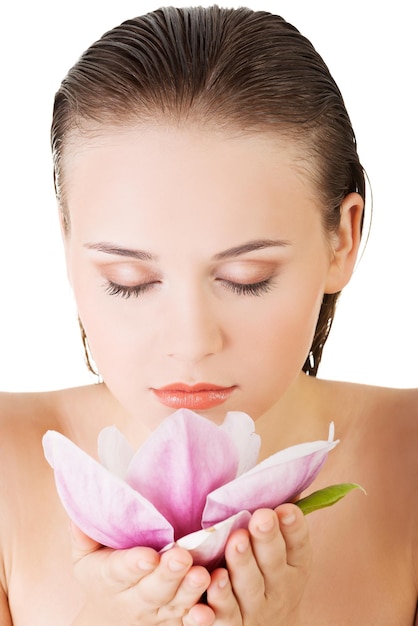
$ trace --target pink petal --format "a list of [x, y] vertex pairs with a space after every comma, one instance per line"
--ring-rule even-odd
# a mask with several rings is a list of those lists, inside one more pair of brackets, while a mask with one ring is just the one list
[[201, 528], [201, 518], [207, 494], [235, 477], [238, 465], [238, 455], [229, 434], [208, 420], [187, 409], [180, 409], [164, 420], [135, 455], [130, 465], [126, 479], [128, 483], [150, 501], [174, 527], [175, 539]]
[[228, 538], [233, 531], [239, 528], [247, 528], [249, 520], [251, 516], [248, 511], [241, 511], [235, 515], [209, 528], [192, 533], [183, 537], [175, 542], [170, 544], [163, 549], [164, 551], [176, 545], [185, 548], [191, 552], [194, 564], [203, 565], [209, 570], [215, 569], [223, 560], [225, 548]]
[[133, 457], [135, 452], [121, 432], [115, 426], [111, 426], [103, 429], [99, 434], [98, 441], [98, 453], [99, 459], [102, 465], [107, 468], [110, 472], [123, 479], [125, 478], [129, 465]]
[[203, 515], [202, 526], [206, 528], [242, 510], [253, 512], [259, 508], [274, 508], [283, 502], [290, 501], [308, 487], [317, 475], [326, 459], [329, 451], [337, 445], [338, 441], [329, 440], [304, 443], [282, 450], [266, 459], [251, 470], [213, 492], [208, 495], [207, 502]]
[[126, 548], [138, 545], [152, 547], [158, 550], [174, 539], [173, 529], [167, 520], [156, 510], [154, 506], [120, 479], [110, 472], [63, 435], [54, 431], [48, 431], [43, 438], [44, 452], [47, 460], [54, 469], [57, 490], [63, 505], [69, 516], [87, 535], [102, 544], [114, 548]]
[[226, 417], [220, 428], [224, 430], [230, 435], [236, 445], [239, 457], [239, 465], [237, 471], [237, 476], [249, 470], [256, 465], [258, 459], [261, 442], [260, 436], [255, 433], [255, 425], [253, 420], [245, 413], [236, 411], [226, 413]]

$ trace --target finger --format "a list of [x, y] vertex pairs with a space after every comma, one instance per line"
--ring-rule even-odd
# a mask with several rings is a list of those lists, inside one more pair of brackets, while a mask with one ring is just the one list
[[236, 597], [242, 614], [246, 614], [251, 611], [262, 602], [265, 593], [264, 580], [257, 563], [251, 547], [250, 537], [248, 531], [241, 529], [231, 534], [226, 546], [225, 553], [226, 562], [233, 590]]
[[296, 505], [290, 504], [285, 504], [280, 506], [275, 510], [279, 521], [280, 529], [286, 545], [287, 563], [290, 566], [302, 569], [309, 569], [311, 558], [311, 551], [307, 521], [301, 510]]
[[211, 582], [211, 578], [209, 572], [202, 566], [192, 566], [185, 576], [178, 587], [173, 603], [189, 610], [198, 602], [209, 586]]
[[264, 579], [264, 590], [267, 595], [279, 588], [281, 579], [285, 572], [287, 565], [286, 544], [281, 532], [279, 525], [279, 519], [275, 511], [268, 509], [261, 509], [254, 512], [249, 523], [249, 530], [251, 541], [252, 550], [259, 569]]
[[160, 560], [158, 566], [150, 575], [143, 579], [138, 587], [138, 591], [142, 600], [151, 607], [159, 608], [168, 605], [170, 610], [178, 609], [180, 605], [174, 602], [175, 595], [179, 589], [184, 578], [192, 566], [192, 558], [190, 554], [187, 550], [175, 547], [165, 552], [160, 556]]
[[89, 587], [94, 580], [96, 585], [100, 580], [104, 587], [117, 592], [129, 589], [136, 585], [145, 577], [149, 576], [158, 565], [158, 554], [148, 548], [134, 548], [127, 550], [114, 550], [102, 547], [97, 551], [87, 555], [76, 563], [74, 567], [74, 572], [76, 577], [84, 586]]
[[[158, 568], [138, 586], [139, 597], [148, 607], [150, 611], [155, 611], [159, 623], [173, 623], [177, 620], [185, 619], [192, 607], [199, 603], [201, 597], [210, 583], [210, 575], [204, 567], [198, 566], [192, 566], [192, 557], [188, 551], [180, 548], [174, 548], [162, 554]], [[206, 622], [212, 623], [213, 611], [209, 609], [200, 609], [188, 617], [189, 623], [197, 619], [202, 619]]]
[[[136, 547], [131, 549], [121, 550], [115, 550], [103, 548], [103, 558], [100, 570], [102, 579], [110, 585], [120, 591], [134, 587], [143, 579], [151, 574], [158, 566], [160, 559], [158, 553], [151, 548], [143, 547]], [[97, 572], [97, 561], [94, 565]]]
[[140, 547], [127, 550], [114, 550], [104, 547], [83, 533], [75, 524], [71, 523], [72, 553], [75, 573], [78, 580], [85, 583], [97, 579], [97, 572], [99, 572], [102, 580], [106, 586], [118, 591], [126, 589], [134, 585], [156, 568], [159, 562], [159, 556], [153, 549]]
[[183, 626], [212, 626], [215, 622], [216, 617], [213, 610], [210, 607], [203, 604], [195, 604], [183, 619]]
[[217, 626], [240, 624], [242, 623], [242, 618], [240, 608], [237, 600], [233, 592], [227, 569], [220, 568], [212, 572], [211, 583], [207, 591], [207, 600], [210, 607], [214, 610], [216, 617], [216, 622]]
[[87, 536], [74, 522], [70, 520], [69, 525], [72, 549], [72, 556], [75, 563], [87, 555], [98, 550], [102, 547], [99, 543]]

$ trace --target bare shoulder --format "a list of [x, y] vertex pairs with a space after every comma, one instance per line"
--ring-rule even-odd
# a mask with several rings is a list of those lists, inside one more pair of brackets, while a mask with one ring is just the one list
[[38, 446], [40, 439], [48, 429], [60, 429], [62, 421], [60, 407], [60, 392], [24, 393], [13, 393], [1, 392], [0, 397], [0, 464], [8, 463], [14, 465], [24, 463], [33, 458], [34, 453]]
[[399, 389], [329, 381], [318, 382], [325, 402], [330, 406], [329, 416], [335, 416], [337, 435], [340, 441], [338, 453], [330, 459], [331, 469], [335, 470], [337, 482], [354, 482], [363, 486], [368, 494], [361, 507], [361, 515], [373, 529], [374, 539], [369, 538], [370, 542], [381, 540], [382, 547], [392, 545], [390, 556], [394, 563], [402, 555], [406, 555], [412, 577], [418, 591], [418, 389]]
[[24, 416], [27, 419], [33, 420], [36, 415], [43, 415], [45, 407], [50, 403], [49, 398], [56, 392], [32, 392], [0, 392], [0, 424], [3, 428], [9, 421], [14, 421]]
[[370, 398], [369, 427], [387, 451], [388, 457], [392, 456], [394, 465], [398, 465], [405, 474], [409, 469], [409, 477], [407, 477], [406, 483], [413, 481], [418, 489], [418, 389], [398, 389], [370, 388]]
[[52, 423], [56, 424], [56, 420], [50, 418], [53, 414], [47, 394], [39, 393], [4, 393], [0, 394], [0, 465], [13, 465], [28, 454], [28, 450], [35, 442], [37, 435], [41, 433], [47, 424]]
[[[357, 394], [360, 400], [360, 405], [365, 407], [365, 416], [367, 420], [367, 427], [375, 430], [392, 439], [392, 446], [412, 444], [417, 451], [418, 441], [418, 388], [405, 389], [378, 387], [357, 385]], [[400, 438], [396, 443], [395, 438]], [[362, 419], [361, 413], [358, 419]]]
[[382, 490], [389, 484], [395, 487], [399, 496], [409, 500], [410, 492], [418, 490], [418, 388], [410, 389], [400, 389], [330, 381], [318, 381], [325, 409], [328, 417], [335, 420], [337, 437], [341, 440], [341, 447], [347, 455], [347, 459], [357, 468], [363, 468], [368, 480], [375, 480]]
[[373, 410], [370, 414], [371, 427], [377, 439], [377, 443], [380, 449], [379, 460], [382, 476], [383, 493], [386, 504], [386, 512], [391, 503], [398, 517], [404, 520], [403, 531], [407, 540], [408, 552], [412, 558], [412, 571], [415, 583], [416, 594], [418, 594], [418, 441], [418, 389], [377, 389], [374, 394]]
[[391, 415], [396, 413], [405, 420], [417, 425], [418, 417], [418, 388], [405, 389], [376, 387], [366, 387], [374, 398], [376, 402], [376, 407], [380, 409], [384, 416], [387, 412]]
[[0, 497], [5, 490], [9, 493], [13, 490], [13, 481], [21, 482], [23, 487], [29, 483], [28, 478], [34, 480], [49, 469], [43, 454], [42, 439], [47, 430], [56, 430], [68, 436], [77, 443], [89, 448], [90, 440], [95, 443], [98, 430], [97, 417], [103, 414], [102, 395], [96, 385], [66, 389], [47, 392], [21, 393], [0, 392], [0, 477]]
[[377, 429], [382, 432], [384, 426], [391, 426], [389, 431], [392, 435], [395, 431], [409, 431], [418, 433], [418, 388], [405, 389], [384, 387], [332, 381], [318, 381], [323, 389], [323, 393], [333, 410], [344, 413], [344, 423], [355, 425], [356, 428], [365, 429]]
[[[57, 501], [52, 471], [46, 460], [43, 452], [42, 439], [47, 430], [57, 430], [75, 439], [83, 438], [83, 425], [87, 423], [86, 412], [91, 412], [96, 395], [87, 388], [71, 389], [37, 393], [0, 393], [0, 598], [2, 588], [6, 591], [16, 569], [16, 559], [21, 558], [29, 559], [27, 541], [29, 532], [35, 536], [42, 537], [46, 531], [51, 532], [50, 522], [57, 508]], [[22, 546], [25, 546], [26, 557], [22, 556]]]
[[3, 522], [8, 518], [7, 512], [12, 516], [17, 514], [21, 502], [31, 500], [31, 493], [35, 491], [34, 485], [38, 485], [48, 470], [43, 453], [42, 442], [42, 437], [48, 429], [62, 430], [62, 415], [60, 409], [60, 392], [28, 393], [2, 393], [0, 395], [0, 505]]
[[83, 423], [84, 398], [89, 394], [81, 388], [56, 391], [35, 393], [0, 393], [0, 507], [12, 507], [25, 499], [31, 499], [34, 483], [38, 484], [49, 470], [43, 454], [42, 438], [47, 430], [57, 430], [70, 436], [74, 433], [76, 439], [79, 431], [77, 425]]
[[90, 422], [95, 426], [95, 414], [102, 409], [103, 404], [102, 397], [96, 385], [43, 392], [16, 393], [0, 392], [0, 447], [6, 438], [9, 445], [15, 440], [19, 446], [33, 443], [34, 436], [45, 433], [49, 429], [57, 430], [66, 434], [73, 434], [77, 439], [79, 426], [83, 424], [85, 416], [90, 414]]
[[24, 393], [0, 393], [0, 589], [7, 590], [13, 568], [13, 556], [16, 552], [16, 548], [21, 538], [20, 529], [22, 520], [33, 527], [34, 516], [38, 513], [47, 471], [42, 451], [42, 436], [49, 425], [57, 424], [48, 394]]

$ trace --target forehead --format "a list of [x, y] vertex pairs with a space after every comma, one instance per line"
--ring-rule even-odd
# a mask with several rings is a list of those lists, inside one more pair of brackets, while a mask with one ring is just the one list
[[148, 126], [105, 130], [88, 134], [73, 135], [65, 156], [66, 203], [74, 241], [117, 241], [127, 247], [149, 250], [159, 256], [187, 254], [193, 249], [196, 257], [215, 254], [223, 249], [256, 239], [270, 239], [293, 240], [310, 228], [315, 229], [321, 221], [314, 188], [305, 170], [303, 155], [299, 146], [275, 135], [232, 133], [227, 134], [199, 128]]
[[186, 177], [187, 187], [190, 191], [195, 183], [224, 187], [244, 188], [250, 184], [265, 184], [273, 177], [284, 183], [302, 185], [307, 193], [313, 198], [315, 194], [314, 174], [315, 164], [302, 142], [281, 134], [270, 132], [247, 132], [204, 127], [195, 125], [165, 125], [156, 123], [123, 127], [85, 125], [78, 130], [73, 130], [67, 138], [62, 159], [62, 176], [68, 200], [80, 185], [85, 185], [90, 181], [92, 186], [99, 173], [102, 179], [102, 187], [118, 179], [132, 182], [134, 178], [143, 184], [171, 182], [171, 193], [179, 190]]

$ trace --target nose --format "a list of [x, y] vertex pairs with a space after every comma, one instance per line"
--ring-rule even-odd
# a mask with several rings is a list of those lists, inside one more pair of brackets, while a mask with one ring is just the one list
[[168, 308], [165, 315], [164, 334], [165, 351], [168, 356], [179, 361], [194, 363], [201, 361], [204, 357], [218, 353], [222, 350], [224, 342], [222, 328], [214, 310], [214, 304], [209, 297], [205, 298], [203, 294], [195, 293], [178, 297]]

